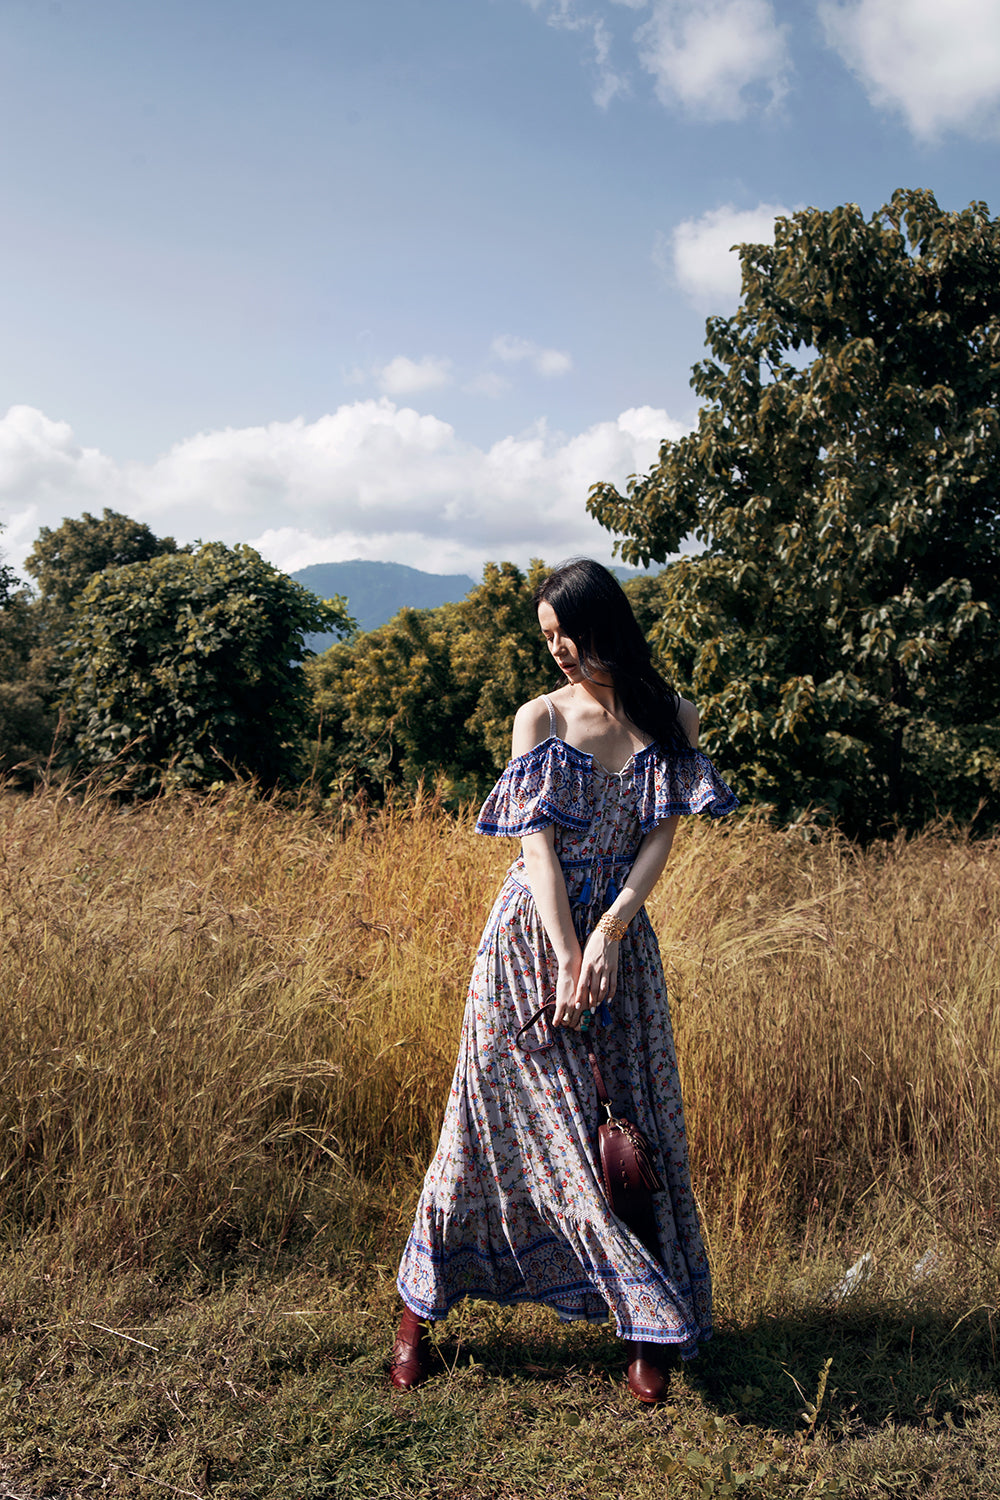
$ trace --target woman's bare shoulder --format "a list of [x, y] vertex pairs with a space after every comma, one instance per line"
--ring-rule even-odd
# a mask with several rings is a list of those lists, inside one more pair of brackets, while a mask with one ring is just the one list
[[549, 737], [549, 712], [544, 698], [538, 697], [521, 706], [516, 712], [513, 725], [512, 744], [512, 756], [515, 758], [533, 748]]
[[697, 706], [688, 700], [680, 697], [678, 705], [678, 721], [692, 748], [697, 748], [700, 722]]

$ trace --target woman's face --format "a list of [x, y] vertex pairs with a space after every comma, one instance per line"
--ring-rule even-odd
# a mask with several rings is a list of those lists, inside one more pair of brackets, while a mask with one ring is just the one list
[[564, 633], [554, 609], [547, 601], [543, 600], [538, 607], [539, 624], [551, 655], [570, 682], [578, 682], [581, 678], [578, 649], [571, 638]]

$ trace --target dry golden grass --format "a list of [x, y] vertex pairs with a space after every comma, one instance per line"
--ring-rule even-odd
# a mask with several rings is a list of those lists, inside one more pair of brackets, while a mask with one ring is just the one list
[[723, 1214], [753, 1223], [779, 1206], [795, 1220], [830, 1220], [867, 1194], [924, 1205], [945, 1228], [974, 1217], [978, 1224], [995, 1228], [1000, 1205], [998, 1064], [1000, 1057], [1000, 847], [941, 830], [860, 851], [831, 835], [809, 843], [792, 834], [744, 821], [721, 836], [704, 825], [688, 837], [654, 904], [654, 918], [673, 980], [673, 1005], [698, 1178]]
[[[174, 1249], [230, 1247], [242, 1236], [274, 1243], [348, 1213], [354, 1175], [415, 1183], [433, 1142], [452, 1068], [466, 978], [486, 911], [513, 845], [475, 837], [469, 820], [447, 818], [431, 801], [354, 822], [260, 800], [241, 787], [203, 802], [178, 796], [138, 807], [60, 793], [2, 798], [0, 1015], [3, 1219], [9, 1231], [59, 1227], [77, 1255], [147, 1263]], [[1000, 1053], [1000, 846], [941, 831], [860, 852], [829, 834], [815, 842], [747, 819], [722, 826], [688, 823], [652, 905], [671, 988], [696, 1179], [716, 1248], [744, 1233], [764, 1247], [770, 1224], [826, 1233], [866, 1199], [927, 1216], [928, 1233], [992, 1240], [1000, 1204], [998, 1069]]]
[[[685, 825], [652, 908], [670, 982], [696, 1178], [716, 1276], [718, 1334], [666, 1414], [638, 1414], [619, 1391], [618, 1352], [602, 1330], [558, 1329], [542, 1311], [463, 1304], [437, 1331], [447, 1372], [404, 1406], [383, 1389], [380, 1368], [394, 1312], [392, 1276], [451, 1075], [467, 977], [486, 911], [513, 850], [426, 802], [363, 820], [282, 806], [237, 787], [204, 802], [179, 796], [136, 807], [58, 791], [0, 798], [0, 1227], [11, 1253], [0, 1254], [0, 1415], [11, 1472], [0, 1462], [0, 1494], [288, 1496], [586, 1497], [679, 1494], [928, 1496], [928, 1500], [976, 1500], [998, 1492], [996, 1388], [1000, 847], [943, 830], [861, 852], [828, 834], [814, 841], [749, 820]], [[872, 1275], [841, 1303], [829, 1290], [863, 1251]], [[481, 1472], [481, 1452], [504, 1453], [502, 1471]]]

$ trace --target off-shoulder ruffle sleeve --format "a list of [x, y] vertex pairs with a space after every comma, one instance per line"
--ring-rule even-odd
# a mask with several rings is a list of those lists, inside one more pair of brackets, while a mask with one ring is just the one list
[[717, 817], [733, 812], [739, 805], [738, 798], [718, 774], [708, 757], [699, 750], [644, 754], [636, 768], [637, 809], [642, 833], [646, 834], [658, 823], [674, 815], [706, 812]]
[[505, 837], [520, 837], [554, 824], [578, 831], [588, 830], [593, 818], [592, 769], [589, 758], [554, 736], [509, 762], [503, 774], [481, 808], [475, 830], [482, 834]]

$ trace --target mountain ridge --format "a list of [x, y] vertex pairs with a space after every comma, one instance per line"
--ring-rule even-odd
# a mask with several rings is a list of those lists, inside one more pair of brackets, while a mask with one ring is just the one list
[[[476, 585], [475, 580], [466, 574], [440, 574], [425, 572], [403, 564], [353, 559], [348, 561], [312, 564], [290, 574], [293, 579], [324, 599], [339, 594], [347, 598], [349, 611], [362, 631], [369, 631], [388, 621], [403, 607], [425, 609], [460, 600]], [[325, 650], [337, 638], [331, 634], [317, 634], [306, 637], [306, 645], [316, 653]]]
[[[354, 559], [344, 561], [312, 564], [290, 573], [291, 578], [322, 598], [338, 595], [346, 596], [348, 610], [362, 631], [370, 631], [387, 622], [404, 607], [427, 609], [459, 601], [479, 584], [470, 575], [429, 573], [400, 563]], [[337, 638], [332, 633], [307, 635], [305, 643], [309, 649], [318, 653], [327, 649]], [[611, 569], [621, 581], [644, 575], [642, 571], [615, 566]]]

